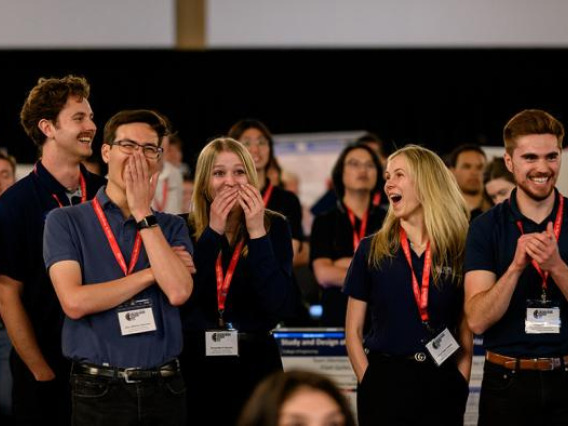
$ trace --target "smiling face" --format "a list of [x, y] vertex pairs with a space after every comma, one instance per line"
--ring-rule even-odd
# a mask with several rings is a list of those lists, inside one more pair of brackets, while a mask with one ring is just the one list
[[[125, 168], [127, 161], [132, 154], [125, 153], [123, 149], [117, 145], [104, 144], [102, 147], [102, 158], [108, 165], [108, 179], [109, 183], [125, 190], [124, 175]], [[116, 132], [115, 141], [129, 140], [137, 143], [141, 145], [149, 144], [159, 146], [159, 140], [158, 135], [149, 124], [145, 123], [134, 122], [118, 126]], [[147, 163], [149, 176], [152, 176], [159, 168], [159, 163], [158, 159], [151, 159], [143, 157]], [[141, 152], [141, 148], [137, 148], [137, 152]]]
[[280, 426], [344, 426], [346, 420], [338, 404], [325, 392], [304, 386], [295, 391], [283, 404], [281, 408], [278, 424]]
[[96, 132], [96, 127], [93, 121], [93, 113], [90, 105], [87, 99], [74, 96], [70, 96], [65, 105], [54, 122], [46, 120], [40, 121], [40, 127], [47, 137], [47, 141], [54, 141], [59, 150], [75, 158], [83, 160], [91, 156], [92, 152], [91, 145]]
[[392, 158], [388, 161], [385, 176], [386, 181], [385, 186], [385, 192], [391, 205], [394, 215], [398, 218], [408, 220], [411, 216], [422, 212], [422, 206], [419, 200], [414, 177], [409, 168], [408, 161], [403, 153]]
[[209, 178], [208, 189], [209, 195], [212, 200], [216, 197], [217, 194], [224, 190], [248, 183], [248, 180], [245, 167], [242, 161], [237, 154], [231, 151], [222, 151], [217, 154], [214, 161]]
[[239, 140], [249, 151], [254, 161], [257, 171], [261, 170], [265, 170], [269, 162], [270, 156], [270, 148], [269, 141], [261, 131], [256, 128], [250, 128], [243, 132]]
[[546, 199], [552, 194], [557, 181], [561, 163], [561, 154], [556, 136], [549, 134], [534, 134], [519, 137], [516, 142], [516, 146], [510, 156], [507, 152], [504, 157], [508, 169], [512, 172], [519, 191], [521, 191], [530, 198], [536, 201], [541, 201]]

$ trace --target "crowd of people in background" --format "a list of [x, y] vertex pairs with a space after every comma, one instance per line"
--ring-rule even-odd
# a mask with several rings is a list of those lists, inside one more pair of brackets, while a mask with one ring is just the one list
[[[92, 144], [97, 132], [87, 79], [71, 75], [60, 78], [41, 78], [26, 97], [20, 113], [21, 125], [41, 152], [29, 175], [16, 180], [16, 158], [0, 151], [0, 424], [38, 425], [48, 420], [59, 425], [132, 424], [199, 424], [252, 426], [289, 424], [332, 425], [417, 424], [462, 425], [469, 391], [474, 335], [482, 336], [486, 359], [479, 408], [479, 425], [568, 425], [566, 370], [568, 363], [568, 244], [565, 199], [556, 189], [565, 128], [555, 117], [542, 110], [522, 110], [504, 125], [505, 156], [489, 158], [481, 145], [464, 143], [443, 156], [417, 144], [394, 149], [371, 132], [345, 144], [330, 173], [328, 190], [311, 206], [301, 205], [299, 177], [279, 164], [269, 126], [257, 119], [239, 118], [224, 135], [206, 143], [193, 167], [185, 160], [183, 141], [166, 115], [150, 109], [118, 111], [104, 126], [101, 153], [93, 153]], [[273, 330], [282, 327], [344, 327], [348, 357], [358, 382], [356, 413], [336, 383], [321, 374], [305, 371], [285, 371]]]

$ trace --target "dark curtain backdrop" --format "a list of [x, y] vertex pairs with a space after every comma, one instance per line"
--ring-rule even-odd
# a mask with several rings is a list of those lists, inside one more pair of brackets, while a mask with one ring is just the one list
[[219, 50], [196, 51], [154, 50], [35, 50], [0, 51], [3, 86], [0, 97], [0, 116], [2, 120], [0, 143], [22, 163], [36, 161], [36, 149], [19, 125], [19, 111], [27, 94], [39, 77], [60, 76], [71, 73], [87, 77], [92, 87], [91, 102], [99, 130], [96, 139], [97, 150], [100, 145], [105, 121], [118, 110], [129, 108], [153, 108], [168, 116], [184, 142], [185, 160], [191, 164], [202, 146], [212, 137], [224, 134], [237, 119], [253, 117], [264, 121], [274, 133], [316, 132], [366, 129], [377, 133], [396, 147], [411, 142], [428, 146], [443, 155], [458, 143], [471, 142], [500, 146], [502, 125], [516, 112], [525, 108], [544, 108], [568, 125], [568, 77], [563, 65], [568, 55], [568, 49], [348, 49], [285, 50]]

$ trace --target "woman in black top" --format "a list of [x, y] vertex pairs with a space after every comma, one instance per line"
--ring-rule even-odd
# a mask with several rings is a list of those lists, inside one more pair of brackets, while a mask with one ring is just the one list
[[[282, 187], [279, 182], [274, 182], [269, 179], [269, 169], [277, 164], [274, 152], [274, 143], [272, 135], [267, 126], [261, 121], [254, 119], [244, 119], [237, 122], [230, 128], [228, 136], [240, 142], [245, 146], [252, 156], [257, 173], [261, 194], [266, 208], [284, 215], [289, 223], [292, 235], [293, 259], [294, 268], [306, 267], [309, 259], [309, 245], [305, 240], [302, 224], [302, 208], [298, 196]], [[306, 300], [302, 300], [302, 294], [308, 293], [310, 283], [299, 282], [294, 272], [293, 277], [295, 290], [298, 294], [298, 305], [290, 318], [284, 318], [284, 326], [309, 326], [312, 322], [309, 316]]]
[[382, 170], [378, 159], [374, 151], [365, 144], [355, 144], [346, 146], [341, 153], [332, 171], [333, 186], [338, 198], [337, 206], [331, 210], [316, 217], [313, 223], [310, 238], [311, 254], [311, 266], [318, 283], [322, 288], [322, 312], [321, 322], [322, 326], [337, 327], [344, 327], [347, 298], [342, 292], [346, 273], [356, 248], [362, 238], [375, 232], [380, 228], [386, 212], [380, 205], [385, 198], [381, 191], [382, 183]]
[[266, 210], [260, 193], [253, 160], [243, 145], [230, 138], [220, 138], [209, 143], [202, 151], [197, 161], [193, 202], [195, 208], [189, 219], [190, 233], [195, 242], [195, 291], [183, 312], [185, 337], [182, 367], [188, 386], [188, 414], [189, 424], [233, 425], [243, 405], [257, 383], [273, 371], [283, 370], [277, 343], [270, 332], [284, 316], [288, 315], [295, 304], [292, 280], [292, 247], [289, 229], [284, 217], [279, 214]]

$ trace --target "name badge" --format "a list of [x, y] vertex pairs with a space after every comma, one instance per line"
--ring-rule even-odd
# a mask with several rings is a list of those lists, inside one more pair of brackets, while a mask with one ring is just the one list
[[157, 330], [150, 299], [144, 299], [142, 300], [134, 301], [120, 306], [118, 310], [118, 318], [122, 336], [143, 333]]
[[235, 330], [214, 330], [205, 332], [205, 348], [206, 356], [238, 356], [238, 332]]
[[446, 327], [444, 330], [428, 342], [425, 346], [437, 366], [439, 366], [458, 350], [460, 346], [451, 333]]
[[560, 310], [559, 306], [554, 306], [550, 301], [530, 300], [527, 303], [525, 326], [525, 332], [528, 334], [559, 334], [561, 325]]

